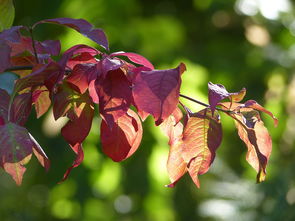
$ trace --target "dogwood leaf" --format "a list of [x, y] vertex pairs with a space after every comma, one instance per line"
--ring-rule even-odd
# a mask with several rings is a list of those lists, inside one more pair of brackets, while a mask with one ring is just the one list
[[102, 120], [101, 127], [101, 140], [103, 152], [108, 156], [114, 161], [118, 162], [126, 159], [132, 155], [138, 148], [140, 144], [142, 136], [142, 127], [141, 122], [137, 114], [129, 108], [128, 112], [119, 118], [114, 122], [113, 127], [109, 127], [105, 120]]
[[161, 124], [166, 118], [170, 116], [175, 109], [178, 104], [181, 80], [180, 76], [185, 70], [185, 64], [180, 64], [177, 68], [173, 69], [166, 70], [162, 70], [142, 71], [136, 75], [135, 79], [133, 83], [133, 96], [135, 104], [139, 111], [143, 111], [150, 114], [154, 117], [156, 124], [157, 125]]

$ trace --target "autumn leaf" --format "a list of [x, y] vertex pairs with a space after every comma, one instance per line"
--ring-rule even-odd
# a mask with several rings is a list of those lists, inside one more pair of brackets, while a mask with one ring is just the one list
[[51, 23], [66, 26], [73, 29], [92, 40], [107, 50], [109, 50], [109, 48], [107, 38], [105, 34], [102, 29], [94, 28], [90, 23], [83, 19], [63, 18], [57, 18], [53, 19], [48, 19], [40, 21], [33, 26], [33, 27], [41, 23]]
[[37, 87], [34, 91], [32, 97], [32, 102], [33, 102], [35, 106], [35, 110], [36, 112], [37, 118], [39, 118], [45, 114], [48, 110], [51, 104], [51, 100], [49, 96], [49, 92], [45, 86], [40, 86], [42, 87]]
[[200, 186], [198, 176], [207, 172], [215, 157], [216, 150], [220, 146], [222, 138], [222, 132], [221, 125], [219, 121], [219, 117], [216, 112], [213, 116], [209, 109], [204, 109], [199, 112], [194, 114], [189, 118], [187, 123], [184, 129], [183, 135], [182, 156], [184, 160], [188, 165], [188, 171], [194, 182], [198, 187]]
[[101, 140], [103, 152], [108, 156], [114, 161], [118, 162], [126, 159], [132, 155], [138, 148], [140, 144], [142, 136], [142, 127], [141, 122], [139, 118], [135, 112], [129, 109], [127, 113], [119, 118], [115, 121], [113, 127], [109, 127], [105, 120], [102, 120], [101, 127]]
[[119, 52], [115, 52], [110, 55], [111, 57], [114, 56], [124, 56], [128, 57], [129, 60], [135, 63], [146, 67], [150, 69], [151, 70], [155, 69], [154, 68], [154, 67], [151, 63], [150, 61], [149, 61], [144, 57], [138, 54], [130, 52], [125, 52], [121, 51]]
[[0, 165], [6, 172], [10, 174], [17, 184], [19, 186], [22, 182], [23, 175], [26, 170], [25, 166], [31, 158], [33, 150], [38, 159], [47, 170], [49, 166], [49, 160], [40, 146], [40, 145], [35, 142], [24, 127], [22, 127], [13, 123], [7, 123], [7, 124], [0, 126], [0, 142], [1, 146], [0, 151]]
[[152, 115], [153, 115], [157, 125], [161, 124], [166, 118], [170, 116], [175, 109], [178, 104], [179, 96], [179, 92], [181, 81], [180, 75], [185, 71], [185, 64], [180, 64], [177, 68], [173, 69], [165, 70], [161, 70], [143, 71], [137, 74], [133, 83], [133, 96], [135, 104], [139, 111], [143, 111]]
[[115, 122], [128, 111], [130, 105], [132, 100], [132, 94], [131, 87], [130, 83], [121, 69], [118, 69], [113, 71], [109, 71], [105, 79], [100, 81], [99, 98], [99, 110], [102, 117], [111, 128], [114, 121]]

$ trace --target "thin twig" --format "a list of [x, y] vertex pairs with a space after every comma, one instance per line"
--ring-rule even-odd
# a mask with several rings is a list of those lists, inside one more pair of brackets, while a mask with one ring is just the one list
[[[191, 101], [206, 107], [210, 107], [211, 106], [195, 99], [182, 94], [180, 94], [180, 98], [181, 97], [185, 98]], [[233, 111], [229, 110], [225, 110], [221, 108], [215, 107], [215, 109], [223, 112], [230, 113], [236, 113]]]
[[34, 52], [34, 53], [36, 60], [37, 63], [40, 63], [39, 60], [37, 53], [36, 46], [35, 47], [35, 42], [33, 32], [33, 28], [31, 27], [29, 28], [32, 40], [32, 45]]
[[8, 68], [4, 71], [7, 72], [13, 71], [24, 70], [32, 70], [33, 68], [33, 66], [15, 66], [13, 67]]

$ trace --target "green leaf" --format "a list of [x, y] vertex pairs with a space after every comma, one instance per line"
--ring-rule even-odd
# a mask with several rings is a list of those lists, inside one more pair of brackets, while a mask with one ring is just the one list
[[0, 10], [1, 14], [0, 19], [0, 32], [3, 31], [3, 30], [11, 27], [13, 23], [15, 15], [15, 9], [12, 0], [0, 0]]

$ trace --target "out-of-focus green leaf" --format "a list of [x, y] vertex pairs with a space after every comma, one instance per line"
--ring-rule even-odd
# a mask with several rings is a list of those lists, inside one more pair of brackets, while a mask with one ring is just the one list
[[0, 0], [0, 15], [1, 13], [0, 20], [0, 31], [1, 31], [8, 28], [12, 26], [14, 19], [15, 15], [15, 11], [14, 7], [13, 2], [12, 0]]

